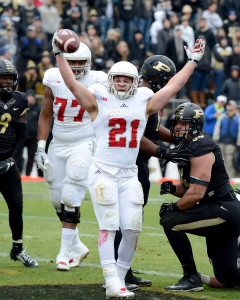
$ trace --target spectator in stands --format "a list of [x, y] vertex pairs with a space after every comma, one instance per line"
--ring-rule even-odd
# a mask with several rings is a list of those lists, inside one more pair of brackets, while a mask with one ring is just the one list
[[240, 2], [237, 0], [224, 0], [222, 1], [221, 2], [221, 15], [223, 19], [224, 20], [228, 18], [228, 12], [234, 10], [236, 13], [238, 22], [240, 22]]
[[221, 88], [225, 79], [225, 75], [224, 64], [227, 58], [232, 52], [232, 47], [230, 47], [228, 43], [228, 39], [226, 37], [222, 37], [216, 45], [213, 50], [213, 81], [214, 87], [213, 85], [214, 93], [214, 99], [217, 99], [217, 96], [220, 95]]
[[231, 67], [231, 77], [225, 80], [221, 89], [221, 94], [225, 95], [226, 96], [228, 100], [235, 100], [239, 106], [240, 104], [240, 80], [239, 76], [240, 70], [239, 66], [235, 65]]
[[218, 142], [221, 149], [224, 160], [225, 166], [230, 178], [235, 178], [234, 159], [234, 155], [236, 151], [236, 146], [240, 147], [240, 133], [239, 129], [240, 119], [238, 114], [237, 105], [236, 101], [230, 100], [226, 106], [226, 112], [221, 115], [218, 119], [215, 126], [213, 135], [213, 139]]
[[24, 6], [20, 6], [19, 13], [20, 21], [18, 25], [18, 37], [20, 42], [23, 42], [24, 38], [26, 37], [27, 27], [32, 24], [33, 17], [40, 14], [38, 10], [35, 6], [34, 4], [34, 0], [26, 0], [25, 4]]
[[206, 19], [208, 27], [212, 30], [213, 34], [215, 35], [217, 34], [217, 30], [223, 26], [223, 22], [220, 16], [216, 11], [217, 11], [217, 3], [215, 2], [209, 2], [207, 10], [203, 11], [202, 16], [202, 17]]
[[145, 44], [146, 52], [150, 50], [150, 28], [152, 23], [153, 11], [153, 0], [146, 1], [144, 0], [137, 0], [137, 6], [138, 28], [143, 34], [143, 39]]
[[23, 41], [21, 45], [22, 66], [23, 70], [27, 69], [26, 68], [27, 62], [30, 60], [34, 61], [35, 64], [38, 64], [41, 58], [43, 50], [43, 45], [41, 40], [36, 37], [36, 29], [33, 25], [29, 25], [27, 28], [27, 36]]
[[46, 33], [47, 37], [49, 43], [51, 43], [52, 37], [55, 31], [59, 29], [60, 28], [61, 18], [58, 10], [53, 3], [53, 0], [44, 0], [44, 4], [38, 8], [41, 16], [42, 26], [43, 31]]
[[205, 122], [203, 131], [207, 134], [211, 136], [213, 136], [214, 128], [218, 118], [224, 111], [225, 110], [224, 107], [227, 101], [227, 97], [223, 95], [219, 95], [216, 100], [216, 102], [207, 106], [204, 112], [205, 116]]
[[216, 39], [214, 34], [212, 30], [209, 27], [207, 23], [206, 18], [201, 17], [198, 24], [197, 25], [197, 30], [195, 32], [195, 36], [204, 35], [208, 46], [211, 50], [213, 49], [216, 43]]
[[102, 41], [100, 37], [96, 36], [91, 42], [92, 63], [92, 69], [95, 70], [105, 70], [106, 64], [106, 60], [107, 58], [105, 54], [103, 45]]
[[194, 31], [192, 27], [189, 25], [189, 21], [188, 16], [183, 15], [181, 19], [181, 25], [179, 25], [181, 29], [182, 33], [182, 38], [187, 44], [189, 49], [193, 49], [195, 41]]
[[140, 30], [136, 30], [133, 37], [128, 44], [128, 45], [131, 50], [131, 60], [133, 59], [138, 60], [138, 61], [141, 66], [146, 58], [146, 51], [143, 34]]
[[[45, 71], [49, 69], [54, 67], [54, 64], [53, 66], [52, 61], [51, 56], [49, 52], [45, 50], [46, 51], [43, 51], [41, 60], [40, 61], [37, 66], [38, 72], [38, 82], [37, 82], [35, 87], [35, 91], [38, 96], [42, 95], [43, 96], [45, 91], [45, 87], [42, 82], [44, 75]], [[38, 98], [38, 101], [42, 102], [41, 101], [43, 97], [42, 98]]]
[[240, 27], [237, 27], [233, 36], [231, 40], [230, 41], [231, 46], [236, 44], [240, 44]]
[[85, 28], [85, 32], [87, 32], [87, 28], [88, 30], [89, 26], [93, 26], [95, 29], [98, 36], [101, 37], [102, 34], [101, 29], [101, 24], [98, 18], [98, 14], [96, 10], [95, 9], [91, 9], [89, 13], [89, 17], [87, 21], [86, 20]]
[[116, 49], [112, 56], [112, 58], [115, 63], [121, 61], [130, 61], [131, 59], [131, 55], [129, 47], [127, 42], [123, 40], [117, 44]]
[[154, 20], [150, 28], [151, 43], [151, 47], [154, 54], [157, 54], [157, 35], [159, 31], [163, 28], [163, 21], [166, 17], [166, 15], [164, 11], [159, 10], [154, 12], [154, 16], [155, 22]]
[[76, 6], [71, 8], [71, 12], [70, 16], [65, 18], [62, 23], [63, 23], [62, 27], [66, 29], [69, 29], [73, 31], [78, 34], [81, 33], [82, 29], [82, 18], [81, 11], [80, 11], [78, 6]]
[[[229, 55], [226, 60], [224, 65], [225, 71], [226, 76], [229, 77], [231, 76], [232, 66], [239, 66], [240, 68], [240, 44], [234, 44], [232, 54]], [[230, 100], [234, 100], [236, 99], [232, 99]]]
[[[187, 56], [185, 51], [184, 50], [184, 46], [187, 46], [187, 44], [182, 38], [182, 32], [180, 26], [176, 26], [173, 31], [173, 38], [169, 40], [166, 46], [166, 53], [167, 55], [175, 64], [177, 72], [181, 70], [186, 63], [187, 61]], [[186, 87], [184, 86], [178, 93], [178, 97], [185, 98], [186, 96]]]
[[70, 17], [72, 13], [72, 8], [74, 7], [78, 7], [80, 14], [80, 18], [83, 19], [83, 16], [82, 7], [79, 2], [79, 0], [70, 0], [64, 4], [62, 15], [62, 20], [64, 21], [65, 19]]
[[105, 40], [103, 46], [104, 44], [104, 48], [106, 56], [106, 57], [111, 58], [113, 53], [115, 52], [116, 46], [118, 42], [117, 41], [116, 33], [116, 29], [109, 29], [107, 33], [107, 36]]
[[[30, 89], [26, 91], [26, 95], [28, 100], [29, 109], [27, 113], [27, 128], [25, 142], [24, 147], [28, 148], [27, 149], [27, 154], [28, 154], [27, 158], [26, 171], [25, 169], [26, 176], [30, 176], [33, 167], [34, 159], [37, 148], [37, 135], [38, 123], [39, 115], [41, 110], [41, 106], [36, 99], [34, 90]], [[24, 162], [23, 155], [23, 150], [17, 161], [17, 165], [20, 172], [21, 174], [23, 171]]]
[[12, 57], [11, 50], [9, 45], [7, 45], [0, 48], [0, 59], [6, 59], [12, 61]]
[[215, 37], [216, 39], [216, 44], [219, 43], [219, 42], [222, 37], [226, 37], [227, 38], [226, 32], [224, 28], [222, 27], [220, 28], [219, 28]]
[[236, 30], [236, 28], [240, 26], [239, 21], [238, 23], [237, 18], [236, 11], [232, 10], [228, 12], [228, 18], [223, 21], [223, 27], [229, 40], [231, 40], [235, 34]]
[[137, 28], [137, 1], [132, 1], [118, 0], [117, 8], [118, 12], [118, 16], [117, 25], [121, 32], [122, 38], [124, 41], [128, 42], [130, 37], [132, 37], [134, 32]]
[[176, 26], [180, 25], [180, 21], [179, 17], [177, 13], [173, 12], [170, 16], [169, 21], [170, 19], [172, 29], [174, 29]]
[[45, 32], [43, 31], [41, 17], [39, 16], [35, 16], [32, 21], [32, 25], [35, 27], [36, 31], [36, 37], [40, 40], [42, 41], [43, 49], [48, 49], [49, 45], [48, 42], [48, 38]]
[[27, 68], [26, 71], [19, 76], [18, 89], [18, 90], [22, 92], [26, 92], [29, 89], [33, 89], [35, 92], [35, 88], [40, 79], [39, 79], [37, 67], [35, 63], [31, 60], [29, 60], [27, 64]]
[[169, 40], [173, 38], [173, 29], [171, 28], [171, 24], [169, 20], [166, 17], [163, 21], [163, 27], [162, 29], [158, 31], [157, 36], [157, 53], [160, 55], [167, 55], [166, 52], [166, 46]]
[[181, 13], [182, 11], [181, 21], [183, 17], [185, 17], [189, 20], [189, 24], [193, 29], [194, 30], [195, 30], [196, 22], [196, 15], [195, 11], [193, 15], [192, 11], [193, 12], [192, 8], [189, 4], [185, 4], [182, 8], [182, 9]]
[[18, 52], [18, 40], [14, 30], [14, 28], [11, 24], [9, 25], [8, 25], [6, 29], [6, 33], [4, 35], [0, 35], [0, 48], [2, 48], [4, 46], [8, 46], [10, 47], [11, 55], [11, 61], [16, 67], [17, 63], [19, 50]]
[[[207, 88], [208, 82], [209, 77], [211, 69], [211, 59], [212, 59], [211, 55], [211, 51], [207, 44], [206, 43], [205, 52], [205, 53], [202, 59], [198, 64], [194, 71], [192, 80], [191, 93], [191, 98], [192, 102], [200, 106], [203, 110], [206, 106], [206, 104], [205, 100], [206, 94], [205, 92]], [[201, 35], [196, 38], [200, 39], [205, 40], [205, 36]]]
[[107, 34], [108, 30], [114, 27], [114, 20], [115, 16], [114, 5], [114, 1], [112, 0], [95, 0], [94, 3], [94, 7], [97, 12], [101, 26], [101, 38], [103, 42], [107, 36]]

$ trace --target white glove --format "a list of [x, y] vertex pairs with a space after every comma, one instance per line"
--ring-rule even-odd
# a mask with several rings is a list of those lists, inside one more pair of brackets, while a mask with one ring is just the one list
[[60, 50], [55, 41], [56, 37], [58, 31], [56, 31], [53, 36], [52, 42], [52, 46], [53, 50], [55, 56], [63, 54], [64, 53]]
[[194, 47], [192, 51], [189, 50], [188, 47], [184, 46], [186, 53], [188, 57], [189, 61], [194, 62], [197, 66], [197, 64], [201, 59], [203, 56], [205, 52], [205, 46], [206, 42], [204, 41], [205, 40], [200, 39], [196, 40]]
[[37, 150], [37, 152], [35, 154], [35, 159], [37, 163], [38, 168], [42, 170], [42, 171], [46, 171], [47, 169], [47, 167], [45, 165], [46, 162], [48, 162], [48, 155], [46, 153], [44, 148], [39, 147]]

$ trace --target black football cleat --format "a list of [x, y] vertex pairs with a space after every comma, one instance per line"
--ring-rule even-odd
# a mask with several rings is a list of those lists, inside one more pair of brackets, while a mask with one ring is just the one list
[[26, 250], [27, 249], [23, 250], [19, 253], [16, 253], [12, 250], [11, 249], [10, 255], [11, 259], [15, 261], [17, 261], [17, 260], [21, 262], [25, 265], [25, 267], [35, 268], [39, 266], [38, 263], [27, 254]]
[[171, 286], [167, 286], [165, 289], [165, 290], [170, 291], [187, 291], [185, 292], [192, 291], [201, 291], [204, 289], [201, 280], [198, 275], [184, 275], [179, 281], [177, 284]]
[[139, 286], [150, 286], [152, 285], [152, 281], [150, 280], [143, 279], [134, 275], [135, 274], [142, 274], [139, 272], [134, 270], [134, 271], [130, 268], [127, 273], [125, 279], [126, 286], [128, 284], [133, 284]]

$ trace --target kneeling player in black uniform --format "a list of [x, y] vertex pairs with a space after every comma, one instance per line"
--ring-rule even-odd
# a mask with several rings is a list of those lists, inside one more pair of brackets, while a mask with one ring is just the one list
[[171, 181], [162, 183], [161, 188], [161, 194], [165, 194], [170, 193], [180, 198], [176, 203], [163, 203], [160, 209], [160, 223], [163, 227], [166, 235], [183, 268], [184, 274], [183, 278], [176, 284], [171, 286], [167, 286], [165, 290], [174, 291], [199, 291], [204, 289], [194, 261], [191, 245], [186, 233], [189, 233], [206, 237], [207, 251], [208, 255], [212, 262], [214, 273], [216, 278], [219, 282], [227, 287], [240, 286], [240, 270], [237, 269], [238, 245], [238, 237], [240, 233], [240, 203], [236, 198], [235, 194], [229, 182], [229, 178], [225, 169], [221, 151], [218, 145], [213, 141], [211, 137], [203, 133], [204, 119], [204, 114], [202, 109], [198, 105], [191, 103], [185, 103], [177, 107], [174, 114], [171, 119], [171, 126], [170, 130], [174, 140], [181, 143], [182, 149], [187, 149], [191, 150], [192, 158], [186, 166], [180, 168], [181, 180], [180, 184], [174, 185]]
[[20, 175], [15, 163], [22, 150], [25, 141], [26, 123], [26, 112], [28, 108], [28, 102], [25, 94], [16, 91], [18, 74], [13, 64], [9, 61], [4, 59], [0, 59], [0, 143], [0, 191], [4, 198], [8, 206], [9, 212], [9, 224], [12, 232], [13, 246], [10, 255], [11, 259], [20, 261], [27, 267], [38, 267], [38, 263], [28, 255], [22, 246], [23, 218], [22, 219], [23, 203], [23, 198], [21, 180]]
[[[183, 151], [180, 149], [166, 149], [157, 145], [159, 140], [167, 142], [171, 142], [172, 140], [169, 130], [161, 125], [160, 124], [159, 112], [150, 116], [148, 120], [144, 134], [144, 137], [141, 142], [142, 145], [150, 143], [156, 146], [153, 151], [156, 156], [162, 159], [166, 159], [169, 161], [179, 162], [183, 163], [188, 160], [190, 153], [189, 151]], [[140, 86], [144, 86], [150, 88], [155, 93], [167, 84], [170, 79], [176, 74], [175, 64], [168, 58], [162, 55], [154, 55], [144, 61], [141, 71], [141, 79]], [[144, 206], [147, 204], [150, 187], [148, 164], [148, 162], [151, 156], [141, 151], [141, 144], [136, 163], [138, 167], [138, 179], [142, 185], [144, 196]], [[138, 288], [138, 286], [149, 286], [153, 283], [149, 280], [143, 279], [134, 275], [134, 271], [130, 267], [125, 279], [127, 290], [134, 290]], [[117, 260], [118, 254], [118, 249], [121, 239], [121, 231], [117, 231], [115, 239], [115, 257]]]

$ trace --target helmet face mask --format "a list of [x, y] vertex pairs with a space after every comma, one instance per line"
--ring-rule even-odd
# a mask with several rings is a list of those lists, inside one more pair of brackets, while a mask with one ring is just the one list
[[[121, 61], [122, 62], [115, 63], [111, 68], [108, 75], [108, 90], [109, 92], [114, 94], [117, 98], [121, 100], [126, 99], [132, 96], [136, 93], [138, 85], [138, 72], [135, 66], [129, 62]], [[132, 79], [132, 83], [130, 85], [128, 82], [124, 83], [117, 82], [114, 78], [118, 76], [119, 77], [128, 77]], [[120, 91], [120, 85], [125, 85], [125, 87], [124, 91]]]
[[165, 56], [161, 55], [154, 55], [145, 60], [142, 67], [141, 71], [141, 75], [151, 86], [154, 93], [155, 93], [163, 87], [176, 73], [176, 69], [175, 65], [172, 60]]
[[[178, 142], [187, 141], [193, 137], [202, 133], [203, 133], [203, 128], [205, 120], [204, 112], [203, 111], [201, 107], [195, 104], [191, 103], [183, 103], [177, 107], [173, 115], [171, 116], [170, 121], [170, 130], [172, 137], [175, 142]], [[179, 130], [175, 128], [178, 122], [185, 123], [185, 129], [183, 130], [184, 129]]]
[[11, 62], [11, 61], [4, 59], [0, 59], [0, 95], [1, 99], [7, 101], [12, 97], [12, 93], [15, 91], [16, 91], [18, 83], [18, 75], [17, 71], [15, 67]]
[[[72, 53], [64, 53], [64, 56], [68, 62], [76, 79], [79, 79], [86, 75], [90, 70], [91, 68], [91, 52], [87, 45], [83, 43], [80, 43], [79, 49], [76, 52]], [[80, 63], [78, 64], [75, 62], [79, 61], [77, 62], [84, 61], [86, 62], [84, 64]]]

